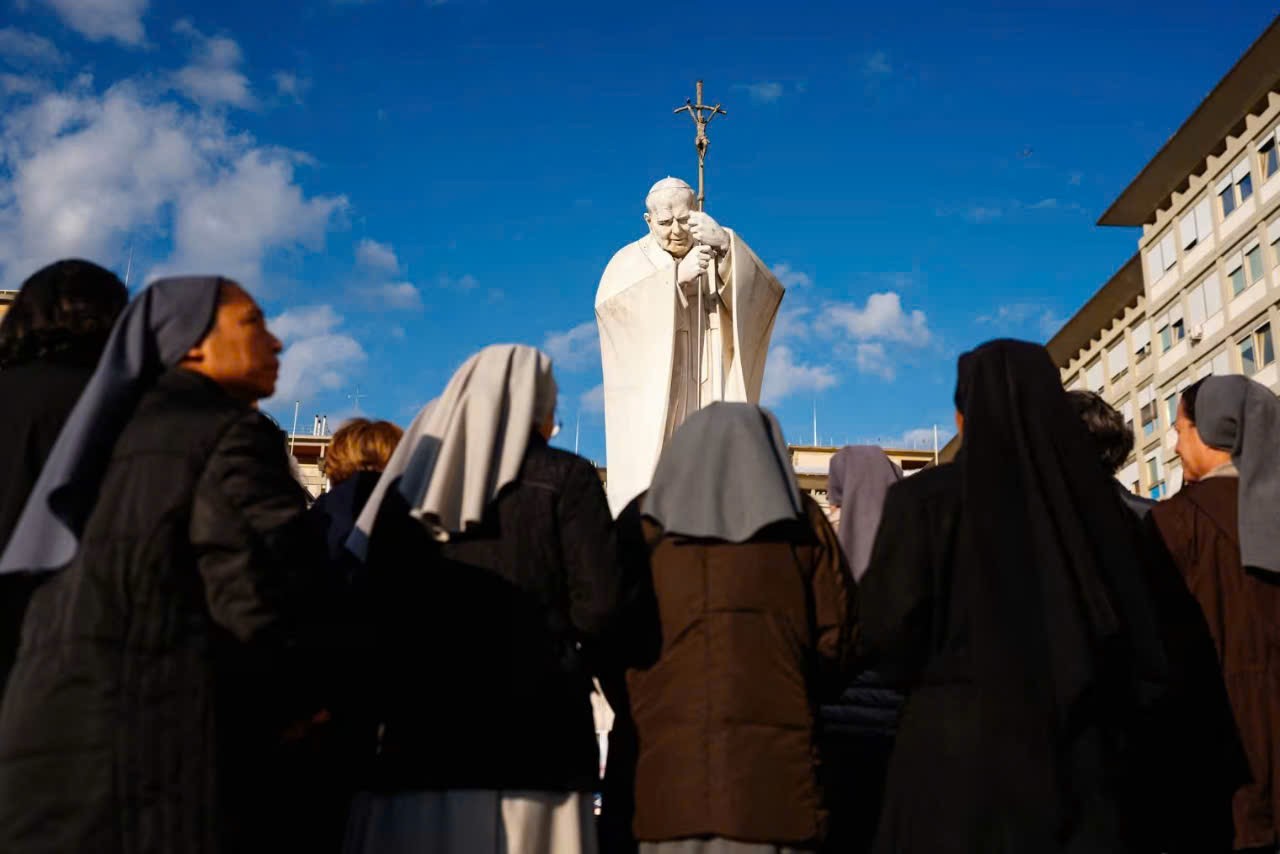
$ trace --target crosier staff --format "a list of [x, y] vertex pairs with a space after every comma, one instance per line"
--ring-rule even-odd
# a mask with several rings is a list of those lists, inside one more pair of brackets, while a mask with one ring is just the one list
[[[697, 131], [695, 141], [698, 160], [697, 210], [702, 213], [705, 209], [705, 156], [710, 143], [705, 129], [717, 115], [728, 115], [719, 104], [712, 106], [703, 103], [703, 81], [699, 79], [696, 83], [696, 104], [687, 99], [684, 106], [674, 109], [674, 113], [688, 112], [695, 123]], [[704, 287], [700, 284], [698, 289], [696, 351], [698, 358], [698, 385], [701, 381], [701, 362], [705, 355], [702, 336], [703, 308], [702, 302]], [[705, 287], [714, 310], [719, 298], [715, 253], [705, 274]], [[716, 393], [722, 401], [724, 395], [723, 364], [716, 382]], [[686, 308], [687, 302], [677, 283], [677, 293]]]

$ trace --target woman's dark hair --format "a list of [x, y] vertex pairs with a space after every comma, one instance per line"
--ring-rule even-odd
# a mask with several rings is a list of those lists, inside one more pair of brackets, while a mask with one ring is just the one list
[[1196, 401], [1199, 388], [1208, 377], [1203, 377], [1190, 385], [1181, 393], [1181, 405], [1188, 419], [1193, 425], [1196, 421]]
[[41, 269], [26, 280], [0, 323], [0, 370], [34, 361], [53, 358], [96, 362], [116, 320], [128, 301], [128, 290], [115, 274], [89, 261], [71, 259], [56, 262]]
[[1134, 433], [1126, 424], [1121, 413], [1111, 406], [1099, 395], [1090, 391], [1070, 391], [1066, 394], [1072, 407], [1085, 426], [1097, 449], [1100, 458], [1110, 473], [1114, 474], [1121, 468], [1134, 446]]

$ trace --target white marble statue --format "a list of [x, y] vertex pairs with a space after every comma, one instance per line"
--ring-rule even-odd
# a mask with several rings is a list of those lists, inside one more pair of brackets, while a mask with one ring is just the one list
[[[771, 333], [784, 288], [740, 237], [697, 209], [696, 194], [686, 182], [670, 177], [655, 184], [646, 198], [648, 235], [618, 250], [604, 271], [595, 300], [603, 366], [608, 498], [616, 516], [633, 497], [648, 488], [662, 446], [688, 414], [716, 400], [758, 402]], [[716, 276], [705, 276], [714, 258]]]

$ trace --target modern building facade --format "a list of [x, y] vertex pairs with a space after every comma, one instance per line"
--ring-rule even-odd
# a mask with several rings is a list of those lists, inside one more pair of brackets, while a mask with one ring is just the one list
[[1280, 21], [1278, 17], [1100, 218], [1099, 225], [1141, 226], [1138, 251], [1047, 344], [1068, 387], [1095, 390], [1121, 411], [1136, 433], [1134, 455], [1119, 476], [1124, 485], [1153, 498], [1178, 490], [1183, 476], [1174, 451], [1173, 424], [1180, 392], [1197, 379], [1211, 374], [1242, 373], [1280, 393], [1280, 370], [1276, 358], [1277, 334], [1280, 330]]

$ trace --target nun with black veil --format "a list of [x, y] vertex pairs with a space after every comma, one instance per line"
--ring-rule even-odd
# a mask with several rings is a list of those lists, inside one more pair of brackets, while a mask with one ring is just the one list
[[861, 583], [864, 637], [872, 663], [887, 680], [911, 691], [897, 733], [875, 850], [887, 854], [942, 851], [1000, 853], [1226, 851], [1230, 845], [1229, 801], [1241, 758], [1206, 628], [1172, 567], [1153, 558], [1066, 398], [1057, 370], [1043, 346], [997, 339], [961, 356], [955, 403], [963, 445], [954, 462], [921, 472], [890, 488], [867, 572]]
[[[23, 284], [0, 324], [0, 399], [5, 400], [6, 414], [0, 421], [0, 553], [6, 545], [59, 432], [92, 375], [115, 320], [128, 302], [127, 288], [113, 273], [88, 261], [69, 259], [53, 263], [32, 274]], [[33, 573], [11, 573], [0, 577], [0, 697], [16, 652], [20, 624], [29, 596], [44, 576]]]
[[470, 358], [406, 431], [348, 540], [348, 548], [365, 563], [355, 572], [356, 604], [368, 639], [343, 727], [355, 735], [357, 779], [345, 847], [350, 854], [420, 852], [483, 854], [593, 854], [598, 851], [591, 794], [598, 788], [599, 758], [590, 698], [595, 648], [618, 610], [619, 575], [612, 519], [599, 476], [590, 461], [547, 444], [554, 431], [557, 394], [550, 358], [532, 347], [494, 344]]

